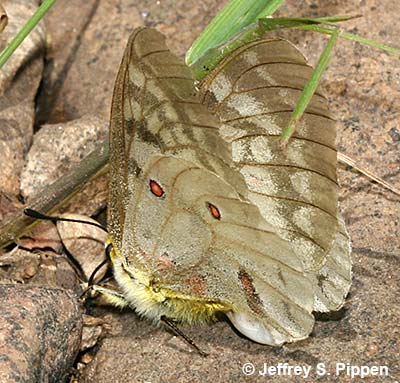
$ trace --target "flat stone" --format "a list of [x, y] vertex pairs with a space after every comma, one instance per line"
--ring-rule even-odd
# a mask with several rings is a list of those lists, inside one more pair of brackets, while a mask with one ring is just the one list
[[[88, 115], [79, 119], [64, 123], [44, 125], [35, 136], [31, 147], [27, 155], [27, 161], [21, 176], [21, 193], [25, 198], [27, 202], [38, 193], [46, 191], [46, 186], [57, 180], [80, 163], [89, 154], [105, 139], [108, 133], [108, 122], [97, 117]], [[75, 211], [90, 215], [98, 211], [100, 207], [105, 205], [108, 195], [107, 180], [104, 176], [98, 178], [94, 181], [89, 182], [84, 188], [67, 206], [63, 206], [64, 210], [71, 212]]]

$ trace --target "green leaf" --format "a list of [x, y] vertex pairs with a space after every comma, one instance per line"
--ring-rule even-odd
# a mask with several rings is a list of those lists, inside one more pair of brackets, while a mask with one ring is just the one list
[[261, 37], [268, 31], [292, 28], [298, 28], [317, 27], [321, 24], [334, 27], [328, 31], [333, 31], [337, 22], [344, 21], [354, 18], [353, 16], [331, 16], [333, 17], [313, 18], [265, 18], [259, 19], [257, 23], [253, 23], [227, 41], [217, 47], [212, 48], [207, 51], [191, 65], [192, 72], [197, 80], [202, 80], [209, 72], [215, 68], [218, 63], [232, 52], [247, 43], [256, 40]]
[[199, 37], [193, 44], [186, 54], [186, 63], [190, 66], [202, 56], [205, 52], [218, 46], [225, 41], [230, 39], [249, 25], [258, 19], [272, 15], [282, 4], [285, 0], [231, 0], [223, 9], [210, 23]]
[[[361, 36], [346, 32], [339, 32], [339, 37], [358, 42], [362, 44], [383, 50], [389, 53], [395, 54], [400, 56], [400, 49], [395, 48], [382, 43], [365, 38]], [[297, 27], [300, 29], [313, 31], [317, 32], [331, 35], [336, 30], [333, 28], [325, 27], [318, 25], [305, 25]]]

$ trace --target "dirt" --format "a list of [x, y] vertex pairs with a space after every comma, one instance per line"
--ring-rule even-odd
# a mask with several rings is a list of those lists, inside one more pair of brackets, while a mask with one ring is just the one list
[[[341, 209], [352, 238], [354, 272], [352, 288], [345, 307], [336, 315], [320, 317], [311, 336], [306, 340], [276, 348], [256, 344], [239, 335], [227, 321], [197, 327], [183, 326], [182, 330], [209, 356], [203, 357], [164, 327], [157, 327], [129, 310], [120, 310], [93, 304], [88, 306], [88, 313], [100, 319], [106, 326], [94, 343], [79, 356], [78, 369], [71, 381], [84, 383], [121, 382], [255, 382], [268, 380], [276, 382], [298, 382], [309, 381], [338, 382], [361, 381], [360, 376], [353, 379], [344, 371], [336, 373], [337, 364], [348, 363], [354, 366], [388, 366], [380, 374], [367, 377], [362, 381], [392, 383], [400, 379], [400, 327], [399, 323], [400, 263], [400, 198], [342, 164], [339, 171]], [[210, 0], [199, 2], [192, 0], [120, 0], [98, 1], [59, 0], [46, 18], [47, 48], [42, 84], [36, 100], [35, 119], [37, 127], [43, 124], [63, 124], [82, 117], [94, 116], [107, 123], [113, 84], [125, 44], [132, 29], [141, 25], [153, 26], [165, 34], [172, 50], [182, 56], [204, 27], [225, 2]], [[400, 61], [395, 55], [340, 39], [322, 83], [322, 89], [328, 98], [338, 126], [338, 149], [395, 186], [400, 187]], [[300, 17], [350, 14], [363, 16], [342, 24], [347, 31], [398, 47], [400, 3], [389, 0], [337, 0], [328, 2], [309, 0], [301, 2], [290, 0], [279, 11], [280, 16]], [[291, 31], [288, 36], [314, 64], [327, 41], [325, 36], [303, 31]], [[310, 378], [299, 375], [262, 376], [264, 365], [274, 366], [285, 362], [292, 366], [311, 366]], [[251, 363], [256, 370], [248, 377], [243, 370], [244, 363]], [[318, 376], [317, 369], [324, 366], [331, 375]], [[102, 210], [104, 198], [91, 212]], [[7, 192], [15, 190], [15, 179]], [[27, 151], [19, 150], [24, 159]], [[41, 171], [38, 163], [34, 171]], [[104, 185], [98, 193], [105, 193]]]

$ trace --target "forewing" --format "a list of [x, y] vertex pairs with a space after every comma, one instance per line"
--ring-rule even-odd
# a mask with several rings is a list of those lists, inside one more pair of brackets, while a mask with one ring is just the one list
[[[230, 145], [222, 140], [218, 132], [218, 120], [199, 102], [195, 92], [193, 77], [189, 69], [167, 49], [164, 36], [153, 29], [141, 28], [134, 31], [130, 38], [117, 76], [112, 103], [110, 137], [110, 186], [109, 229], [114, 245], [128, 253], [133, 253], [135, 224], [131, 218], [137, 206], [140, 183], [144, 168], [150, 157], [160, 154], [173, 156], [180, 159], [187, 160], [233, 181], [237, 179], [237, 186], [243, 194], [247, 190], [241, 175], [232, 171]], [[124, 241], [127, 246], [122, 246], [123, 232], [129, 236]]]
[[[145, 120], [146, 111], [159, 103], [157, 97], [152, 99], [148, 87], [148, 78], [154, 77], [153, 68], [146, 58], [156, 52], [162, 53], [166, 61], [170, 58], [165, 46], [164, 37], [154, 30], [141, 28], [134, 31], [130, 37], [117, 75], [114, 89], [111, 112], [110, 141], [110, 193], [109, 216], [109, 230], [115, 244], [120, 248], [123, 234], [126, 214], [131, 197], [132, 187], [141, 171], [141, 167], [151, 152], [160, 152], [160, 146], [156, 137], [151, 135]], [[181, 68], [181, 84], [191, 81], [191, 76], [185, 68]], [[189, 88], [181, 85], [178, 90], [185, 94], [185, 98], [189, 96], [191, 89], [189, 83]], [[171, 58], [170, 67], [174, 66], [174, 58]]]

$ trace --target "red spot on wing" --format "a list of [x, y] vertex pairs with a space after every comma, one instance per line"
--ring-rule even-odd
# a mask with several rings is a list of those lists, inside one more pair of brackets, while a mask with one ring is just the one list
[[150, 185], [149, 183], [150, 189], [150, 190], [154, 195], [158, 197], [162, 197], [164, 195], [164, 191], [160, 185], [155, 181], [154, 180], [150, 180]]
[[242, 284], [246, 291], [246, 294], [250, 295], [254, 295], [255, 293], [255, 288], [252, 282], [252, 280], [250, 276], [248, 274], [241, 270], [239, 273], [239, 278]]
[[221, 215], [219, 209], [214, 205], [210, 203], [208, 203], [208, 207], [211, 213], [211, 214], [214, 218], [219, 220], [221, 217]]
[[258, 314], [263, 314], [262, 302], [259, 296], [253, 283], [253, 279], [244, 269], [240, 269], [238, 275], [239, 280], [243, 286], [247, 302], [249, 306], [252, 311]]
[[167, 269], [171, 269], [174, 265], [174, 264], [170, 259], [167, 253], [165, 253], [158, 258], [158, 263], [157, 265], [159, 270], [162, 271], [162, 270], [166, 271]]
[[196, 274], [192, 274], [187, 280], [187, 282], [190, 286], [191, 290], [195, 295], [199, 295], [201, 296], [205, 295], [207, 286], [207, 284], [204, 278], [205, 277], [200, 276]]

